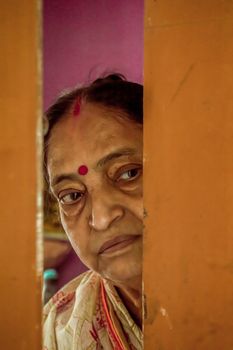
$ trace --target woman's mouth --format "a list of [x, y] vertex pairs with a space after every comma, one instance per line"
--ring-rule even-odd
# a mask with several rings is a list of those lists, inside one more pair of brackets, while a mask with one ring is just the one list
[[99, 251], [99, 254], [106, 254], [114, 252], [122, 249], [129, 246], [133, 243], [140, 237], [142, 236], [138, 235], [122, 235], [124, 236], [119, 236], [113, 239], [106, 241], [101, 247]]

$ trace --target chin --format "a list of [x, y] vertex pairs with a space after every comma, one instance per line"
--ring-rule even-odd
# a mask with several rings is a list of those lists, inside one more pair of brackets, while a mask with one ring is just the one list
[[99, 273], [102, 277], [112, 281], [124, 284], [125, 283], [130, 280], [140, 280], [142, 275], [142, 247], [141, 240], [138, 240], [136, 243], [121, 250], [101, 256], [98, 262], [98, 267]]
[[142, 260], [140, 259], [141, 260], [136, 262], [133, 260], [127, 262], [123, 260], [109, 266], [107, 268], [101, 275], [105, 278], [114, 282], [122, 283], [123, 284], [135, 279], [141, 279], [142, 277]]

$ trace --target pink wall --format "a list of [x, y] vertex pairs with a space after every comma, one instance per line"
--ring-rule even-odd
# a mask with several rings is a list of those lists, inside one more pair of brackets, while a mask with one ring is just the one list
[[118, 71], [126, 75], [128, 79], [142, 83], [143, 73], [143, 0], [44, 0], [44, 104], [46, 108], [60, 91], [78, 84], [87, 82], [90, 78], [92, 80], [105, 71]]
[[[65, 89], [94, 79], [106, 71], [116, 71], [122, 73], [130, 80], [142, 83], [143, 75], [143, 9], [144, 5], [143, 0], [44, 0], [44, 36], [43, 40], [44, 48], [44, 105], [46, 109], [59, 92]], [[63, 265], [59, 267], [59, 287], [86, 269], [73, 251]]]
[[82, 263], [74, 251], [73, 249], [65, 261], [57, 268], [58, 276], [58, 289], [59, 289], [64, 285], [75, 277], [87, 270], [87, 267], [84, 265]]

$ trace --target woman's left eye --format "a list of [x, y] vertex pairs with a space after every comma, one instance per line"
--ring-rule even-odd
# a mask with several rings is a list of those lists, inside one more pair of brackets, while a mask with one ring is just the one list
[[117, 181], [124, 180], [131, 180], [137, 177], [140, 172], [140, 169], [138, 168], [133, 168], [135, 169], [131, 169], [124, 172], [118, 177]]

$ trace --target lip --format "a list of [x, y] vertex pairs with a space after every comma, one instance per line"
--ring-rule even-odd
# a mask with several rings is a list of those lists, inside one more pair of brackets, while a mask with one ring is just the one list
[[114, 251], [118, 250], [127, 246], [132, 243], [137, 239], [138, 239], [140, 235], [122, 235], [110, 240], [106, 241], [100, 248], [98, 253], [100, 254]]

